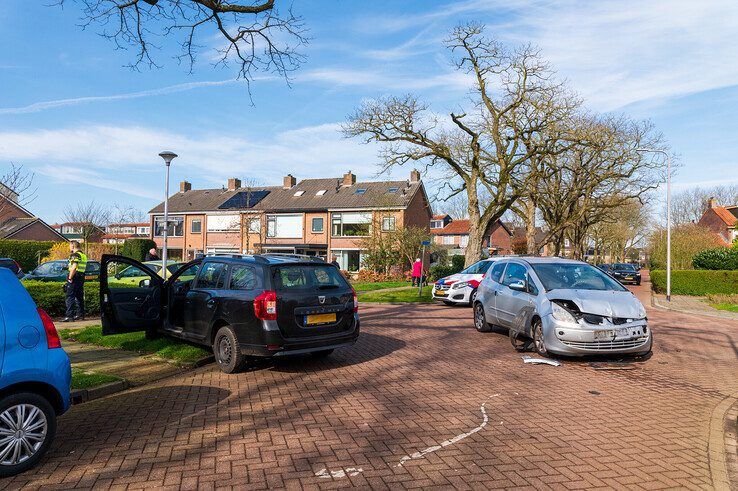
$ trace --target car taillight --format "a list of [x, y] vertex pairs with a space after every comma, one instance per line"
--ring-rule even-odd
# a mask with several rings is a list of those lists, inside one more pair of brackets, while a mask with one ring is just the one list
[[275, 291], [267, 290], [258, 295], [254, 300], [254, 310], [256, 317], [262, 320], [277, 320], [277, 296]]
[[53, 321], [47, 313], [41, 308], [37, 308], [38, 313], [42, 321], [43, 326], [46, 333], [47, 343], [48, 349], [61, 348], [61, 341]]
[[358, 312], [359, 308], [358, 297], [356, 292], [352, 287], [353, 297], [353, 312]]

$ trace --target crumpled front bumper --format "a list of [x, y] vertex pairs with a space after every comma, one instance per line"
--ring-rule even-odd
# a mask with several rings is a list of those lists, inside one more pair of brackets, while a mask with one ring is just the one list
[[607, 324], [597, 326], [588, 324], [581, 319], [578, 324], [562, 322], [554, 319], [552, 315], [547, 315], [542, 319], [543, 325], [544, 342], [548, 351], [557, 354], [572, 356], [598, 354], [645, 354], [651, 350], [652, 342], [652, 333], [645, 318], [619, 325]]
[[450, 288], [446, 290], [442, 290], [446, 295], [438, 295], [437, 285], [434, 285], [432, 291], [432, 298], [436, 300], [454, 303], [467, 304], [470, 302], [473, 289], [472, 287], [468, 286], [456, 289]]

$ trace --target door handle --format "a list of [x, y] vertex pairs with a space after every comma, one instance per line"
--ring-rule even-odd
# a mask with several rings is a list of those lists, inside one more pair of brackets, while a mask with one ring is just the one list
[[146, 298], [137, 296], [132, 300], [137, 301], [141, 301], [146, 300], [144, 299]]

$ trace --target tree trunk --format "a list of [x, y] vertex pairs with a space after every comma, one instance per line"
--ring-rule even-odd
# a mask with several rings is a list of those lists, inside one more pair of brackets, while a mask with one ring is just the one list
[[535, 203], [531, 198], [525, 202], [526, 224], [527, 255], [538, 255], [538, 249], [536, 241], [536, 208]]

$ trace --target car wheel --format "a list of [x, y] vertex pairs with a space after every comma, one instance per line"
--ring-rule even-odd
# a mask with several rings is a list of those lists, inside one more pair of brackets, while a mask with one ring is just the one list
[[242, 354], [235, 334], [233, 330], [230, 326], [223, 326], [217, 331], [213, 345], [213, 352], [220, 369], [225, 373], [230, 374], [239, 372], [244, 368], [246, 361], [246, 357]]
[[310, 353], [315, 358], [324, 358], [332, 354], [334, 350], [335, 349], [325, 349], [327, 350], [323, 350]]
[[532, 321], [531, 329], [533, 334], [533, 344], [536, 351], [539, 355], [543, 356], [547, 356], [549, 354], [545, 345], [542, 323], [540, 319], [537, 318]]
[[474, 323], [475, 327], [478, 332], [487, 332], [491, 331], [491, 326], [486, 320], [483, 305], [480, 303], [476, 303], [474, 306]]
[[639, 279], [636, 283], [637, 286], [640, 286], [641, 285], [641, 281]]
[[36, 465], [49, 448], [54, 437], [56, 429], [56, 420], [55, 411], [47, 399], [37, 394], [24, 392], [7, 396], [0, 400], [0, 477], [8, 477], [25, 471]]
[[470, 295], [470, 300], [469, 304], [470, 306], [474, 306], [477, 295], [477, 291], [475, 288]]

